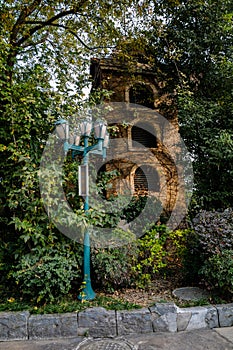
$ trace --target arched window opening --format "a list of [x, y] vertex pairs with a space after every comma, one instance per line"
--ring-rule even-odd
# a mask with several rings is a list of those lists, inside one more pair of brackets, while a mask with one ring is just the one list
[[154, 109], [155, 108], [154, 103], [155, 98], [154, 97], [154, 93], [150, 86], [143, 84], [138, 84], [140, 83], [133, 85], [129, 90], [129, 102], [132, 103], [142, 105], [146, 107]]
[[148, 126], [141, 124], [137, 124], [132, 127], [131, 135], [132, 137], [132, 147], [139, 147], [156, 148], [157, 146], [157, 140], [155, 136], [147, 130], [148, 128]]
[[147, 195], [148, 191], [155, 192], [159, 192], [160, 190], [160, 186], [158, 173], [156, 169], [150, 166], [143, 166], [137, 168], [134, 175], [134, 189], [135, 193], [142, 195]]
[[145, 194], [147, 194], [148, 190], [148, 185], [146, 176], [142, 169], [140, 167], [136, 169], [134, 176], [134, 191], [141, 194], [141, 192]]

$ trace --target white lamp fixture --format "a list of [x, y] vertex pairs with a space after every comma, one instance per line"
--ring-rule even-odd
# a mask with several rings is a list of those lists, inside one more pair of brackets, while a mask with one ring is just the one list
[[69, 144], [74, 144], [75, 140], [75, 136], [72, 132], [69, 136], [69, 141], [68, 139]]
[[80, 135], [76, 134], [74, 138], [74, 145], [79, 146], [81, 137]]
[[104, 140], [104, 139], [106, 132], [107, 126], [105, 122], [101, 120], [97, 120], [94, 124], [94, 134], [96, 139], [100, 139]]
[[79, 146], [81, 137], [80, 127], [75, 127], [74, 129], [73, 138], [71, 143], [76, 146]]
[[104, 148], [108, 148], [109, 142], [109, 133], [106, 131], [104, 138], [103, 145]]
[[87, 119], [83, 121], [82, 122], [80, 125], [81, 134], [82, 136], [86, 136], [89, 137], [91, 133], [92, 129], [92, 121], [89, 117], [89, 119]]
[[68, 122], [64, 119], [59, 119], [55, 124], [56, 131], [57, 135], [61, 140], [66, 141], [69, 139], [69, 126]]

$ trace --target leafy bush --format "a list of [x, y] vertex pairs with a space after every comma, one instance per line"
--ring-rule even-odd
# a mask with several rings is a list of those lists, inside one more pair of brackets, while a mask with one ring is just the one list
[[[136, 252], [136, 241], [132, 240], [126, 244], [119, 247], [109, 248], [105, 248], [99, 247], [92, 248], [92, 253], [91, 257], [93, 270], [93, 281], [95, 281], [97, 287], [101, 287], [110, 292], [114, 291], [115, 289], [129, 286], [133, 282], [134, 278], [134, 274], [132, 270], [133, 259], [135, 258]], [[117, 230], [119, 234], [129, 235], [131, 233], [126, 233], [118, 228]]]
[[60, 250], [54, 246], [49, 249], [34, 249], [29, 253], [21, 257], [17, 266], [15, 266], [14, 270], [9, 276], [14, 280], [18, 287], [21, 295], [25, 299], [33, 300], [39, 304], [46, 302], [50, 302], [60, 298], [70, 292], [74, 279], [81, 278], [82, 274], [80, 266], [80, 260], [78, 255], [65, 247]]
[[138, 196], [140, 197], [134, 196], [136, 197], [133, 197], [129, 204], [122, 210], [121, 218], [125, 220], [129, 223], [137, 217], [141, 213], [144, 208], [146, 204], [147, 198], [146, 196]]
[[182, 273], [183, 281], [184, 283], [189, 285], [196, 284], [199, 280], [200, 279], [199, 272], [200, 269], [203, 264], [204, 260], [200, 255], [200, 243], [197, 235], [194, 230], [189, 229], [191, 230], [187, 230], [187, 234], [185, 238], [185, 250], [183, 251], [182, 260]]
[[187, 252], [187, 243], [190, 237], [191, 230], [187, 229], [183, 229], [185, 230], [177, 229], [179, 230], [171, 231], [167, 230], [166, 245], [165, 243], [166, 254], [165, 259], [167, 266], [167, 270], [171, 270], [170, 271], [172, 274], [174, 269], [175, 270], [182, 268], [183, 270], [183, 266]]
[[[166, 238], [163, 233], [161, 236], [158, 231], [161, 231], [161, 227], [156, 227], [156, 228], [149, 230], [142, 238], [138, 240], [138, 251], [137, 260], [135, 265], [133, 269], [137, 274], [137, 282], [136, 282], [139, 287], [143, 287], [149, 283], [150, 283], [152, 279], [154, 274], [158, 272], [162, 268], [166, 266], [164, 259], [166, 254], [164, 250], [164, 245]], [[165, 233], [167, 228], [164, 228]]]
[[[160, 201], [157, 197], [153, 196], [135, 196], [126, 207], [122, 210], [121, 219], [126, 220], [130, 225], [130, 229], [135, 233], [139, 234], [139, 236], [147, 230], [152, 226], [156, 225], [160, 218], [159, 216], [162, 211], [162, 205]], [[142, 210], [146, 210], [146, 216], [144, 211]], [[142, 213], [144, 215], [139, 215]]]
[[229, 208], [221, 212], [213, 211], [214, 212], [201, 211], [193, 221], [194, 225], [194, 230], [196, 237], [196, 245], [194, 249], [194, 255], [199, 258], [200, 265], [199, 268], [199, 276], [203, 277], [205, 283], [210, 289], [214, 289], [220, 291], [222, 295], [232, 293], [233, 273], [233, 210]]
[[233, 250], [223, 250], [221, 254], [215, 255], [207, 259], [204, 264], [200, 271], [200, 273], [208, 283], [212, 289], [216, 290], [222, 294], [226, 296], [232, 294], [233, 296]]
[[220, 254], [224, 250], [229, 250], [233, 249], [233, 210], [230, 208], [222, 212], [212, 211], [214, 212], [202, 211], [200, 212], [193, 221], [194, 225], [194, 230], [198, 237], [200, 246], [200, 255], [206, 258], [211, 257], [216, 254]]
[[186, 252], [186, 241], [189, 230], [183, 230], [171, 231], [164, 225], [155, 225], [146, 232], [144, 236], [123, 246], [115, 248], [93, 248], [91, 257], [92, 261], [94, 276], [93, 280], [96, 282], [98, 287], [104, 288], [109, 291], [119, 288], [135, 285], [141, 288], [148, 286], [157, 274], [161, 273], [164, 276], [173, 273], [176, 269], [180, 270], [184, 256]]
[[174, 271], [174, 269], [180, 268], [185, 249], [186, 236], [188, 232], [188, 230], [169, 231], [165, 225], [161, 225], [157, 226], [154, 226], [149, 230], [146, 233], [142, 238], [138, 240], [138, 248], [137, 259], [132, 269], [137, 273], [137, 278], [136, 282], [138, 286], [143, 287], [149, 284], [155, 276], [156, 274], [161, 273], [165, 275]]

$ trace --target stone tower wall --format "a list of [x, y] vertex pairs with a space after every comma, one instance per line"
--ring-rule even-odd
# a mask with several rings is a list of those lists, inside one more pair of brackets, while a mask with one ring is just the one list
[[[111, 170], [117, 168], [121, 174], [121, 179], [113, 181], [112, 191], [121, 192], [125, 192], [127, 185], [134, 193], [134, 184], [135, 172], [138, 167], [149, 166], [153, 168], [158, 174], [159, 180], [159, 191], [151, 193], [158, 197], [167, 213], [171, 213], [176, 203], [181, 184], [178, 177], [176, 160], [171, 155], [166, 145], [166, 140], [172, 146], [174, 153], [179, 154], [179, 140], [177, 139], [178, 123], [177, 113], [174, 104], [173, 96], [162, 93], [161, 84], [157, 81], [155, 73], [151, 70], [149, 66], [137, 63], [133, 66], [128, 67], [126, 63], [122, 63], [115, 59], [93, 59], [91, 65], [91, 73], [93, 80], [93, 84], [92, 89], [104, 89], [112, 92], [108, 102], [122, 102], [128, 104], [128, 109], [127, 118], [124, 114], [124, 121], [127, 119], [126, 125], [122, 125], [122, 116], [120, 112], [117, 118], [117, 111], [114, 111], [114, 117], [109, 113], [107, 120], [110, 126], [113, 119], [115, 124], [118, 117], [117, 128], [117, 134], [114, 140], [114, 159], [116, 160], [106, 165], [106, 169]], [[130, 106], [130, 89], [136, 84], [140, 84], [153, 94], [153, 108], [141, 107], [139, 116], [135, 116]], [[150, 147], [147, 150], [139, 145], [135, 147], [132, 137], [132, 129], [134, 126], [141, 125], [141, 123], [152, 130], [157, 139], [157, 143], [155, 147]], [[163, 116], [171, 123], [172, 128], [164, 132], [158, 114]], [[121, 138], [124, 138], [124, 142], [121, 142]]]

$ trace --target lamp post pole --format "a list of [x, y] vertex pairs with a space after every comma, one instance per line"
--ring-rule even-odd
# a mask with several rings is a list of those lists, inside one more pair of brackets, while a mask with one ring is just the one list
[[[69, 128], [69, 124], [66, 120], [62, 119], [55, 122], [57, 136], [64, 142], [64, 150], [66, 154], [71, 149], [74, 155], [82, 155], [83, 159], [84, 172], [85, 179], [81, 179], [82, 173], [80, 166], [79, 169], [79, 187], [82, 187], [83, 182], [85, 188], [79, 188], [79, 194], [84, 197], [84, 211], [85, 215], [88, 215], [89, 207], [89, 200], [88, 167], [89, 153], [91, 153], [102, 156], [104, 160], [106, 156], [106, 150], [108, 146], [109, 138], [106, 128], [106, 124], [102, 121], [96, 121], [93, 127], [92, 121], [89, 119], [80, 124], [80, 132], [77, 132], [70, 135]], [[78, 297], [79, 300], [93, 300], [96, 295], [92, 288], [91, 282], [90, 265], [90, 256], [91, 252], [90, 245], [90, 235], [87, 227], [84, 234], [84, 239], [83, 246], [84, 244], [83, 267], [83, 287], [81, 292]], [[90, 146], [88, 146], [90, 134], [94, 129], [96, 143]], [[82, 135], [84, 142], [84, 146], [80, 146], [79, 143]]]
[[[81, 292], [78, 297], [79, 300], [92, 300], [94, 299], [96, 295], [93, 289], [92, 290], [91, 279], [90, 268], [91, 258], [90, 239], [90, 235], [87, 227], [84, 234], [84, 240], [83, 247], [84, 245], [83, 268], [83, 279], [84, 277], [83, 284], [83, 288]], [[86, 215], [88, 215], [89, 205], [89, 187], [85, 197], [84, 206], [84, 211]], [[88, 161], [89, 157], [88, 153], [84, 153], [83, 162], [84, 166], [86, 166], [88, 172]], [[84, 149], [87, 149], [88, 145], [88, 136], [84, 136]]]

